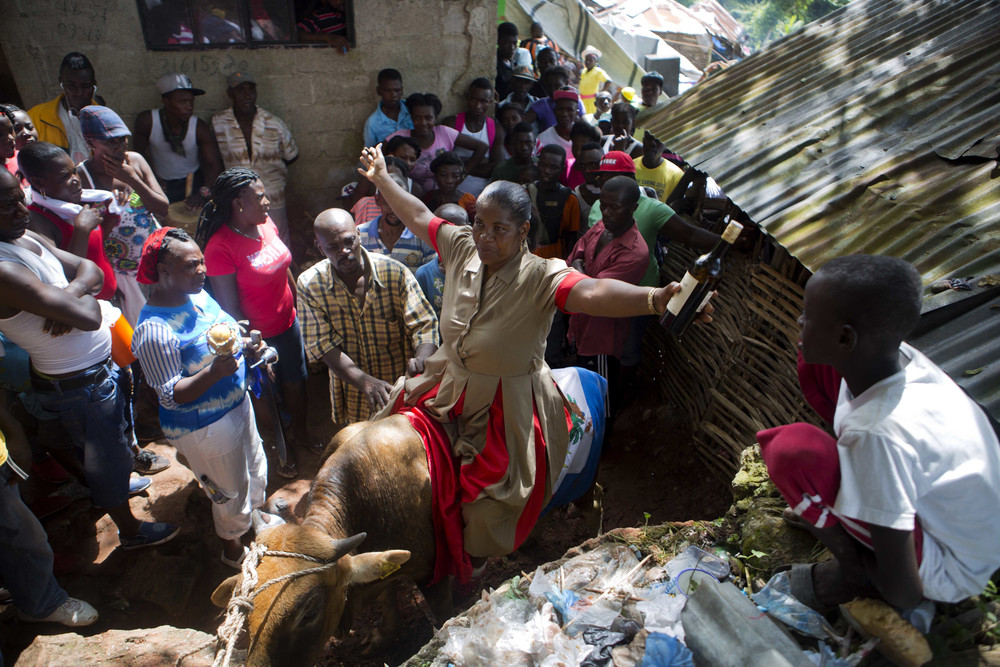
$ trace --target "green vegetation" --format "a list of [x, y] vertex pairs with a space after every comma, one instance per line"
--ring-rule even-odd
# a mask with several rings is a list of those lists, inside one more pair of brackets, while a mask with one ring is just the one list
[[[847, 4], [849, 0], [720, 0], [720, 3], [747, 29], [749, 45], [755, 50], [796, 30], [806, 24], [819, 18]], [[683, 4], [690, 7], [698, 0], [679, 0]]]

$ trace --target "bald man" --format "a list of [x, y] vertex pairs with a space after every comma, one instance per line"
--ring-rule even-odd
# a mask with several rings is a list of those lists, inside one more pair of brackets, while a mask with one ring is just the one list
[[333, 420], [342, 426], [366, 419], [386, 404], [393, 383], [403, 374], [416, 375], [423, 371], [424, 360], [436, 350], [439, 344], [437, 317], [410, 271], [400, 262], [387, 256], [365, 251], [353, 219], [348, 212], [340, 209], [329, 209], [319, 215], [314, 222], [315, 244], [326, 258], [301, 274], [298, 280], [298, 305], [307, 357], [312, 361], [324, 360], [329, 369]]

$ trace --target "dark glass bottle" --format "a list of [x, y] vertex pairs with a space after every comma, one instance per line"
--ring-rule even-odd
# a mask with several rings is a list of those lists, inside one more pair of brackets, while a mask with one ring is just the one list
[[724, 267], [723, 260], [726, 254], [741, 233], [743, 226], [735, 221], [729, 221], [718, 242], [711, 251], [697, 258], [681, 280], [681, 290], [672, 296], [660, 320], [661, 325], [670, 333], [678, 337], [682, 335], [688, 326], [707, 305], [722, 275]]

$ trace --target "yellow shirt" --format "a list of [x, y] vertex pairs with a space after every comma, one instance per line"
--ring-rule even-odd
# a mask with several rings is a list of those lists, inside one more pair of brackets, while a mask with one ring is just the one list
[[610, 76], [602, 68], [595, 66], [590, 70], [586, 70], [580, 75], [579, 92], [587, 114], [592, 114], [596, 111], [595, 102], [596, 95], [603, 83], [611, 80]]
[[683, 176], [684, 171], [664, 158], [658, 167], [651, 169], [644, 167], [641, 158], [635, 161], [636, 169], [636, 180], [640, 186], [651, 187], [656, 193], [658, 198], [665, 203], [671, 193]]
[[2, 431], [0, 431], [0, 466], [2, 466], [6, 461], [8, 457], [8, 454], [5, 441], [5, 437]]

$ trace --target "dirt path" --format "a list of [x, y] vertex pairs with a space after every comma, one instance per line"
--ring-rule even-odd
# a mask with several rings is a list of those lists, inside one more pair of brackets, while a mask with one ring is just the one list
[[[96, 634], [112, 628], [146, 628], [166, 624], [214, 633], [221, 617], [208, 598], [217, 584], [234, 572], [218, 561], [221, 548], [213, 533], [210, 504], [187, 469], [176, 463], [176, 452], [169, 445], [156, 443], [149, 446], [175, 462], [169, 469], [153, 477], [151, 491], [130, 501], [137, 517], [180, 523], [182, 533], [167, 546], [127, 553], [117, 549], [117, 533], [109, 518], [85, 500], [79, 501], [44, 522], [55, 551], [81, 554], [88, 564], [81, 571], [59, 578], [70, 594], [90, 601], [102, 614], [98, 622], [80, 634]], [[658, 404], [653, 390], [638, 392], [642, 398], [623, 412], [602, 461], [598, 480], [606, 487], [604, 529], [643, 524], [647, 512], [649, 523], [720, 517], [731, 503], [727, 483], [709, 476], [689, 449], [686, 429], [671, 420], [669, 410]], [[330, 642], [319, 664], [331, 666], [397, 665], [418, 650], [434, 631], [413, 588], [400, 595], [405, 632], [389, 651], [362, 657], [366, 629], [378, 620], [371, 615], [357, 619], [352, 634], [340, 642]], [[584, 517], [573, 507], [556, 510], [542, 520], [530, 540], [514, 555], [492, 560], [482, 584], [493, 587], [517, 573], [533, 571], [537, 565], [559, 558], [565, 551], [590, 537]], [[300, 478], [288, 483], [271, 472], [269, 493], [287, 500], [291, 512], [301, 519], [305, 510], [302, 500], [317, 469], [318, 457], [307, 453], [299, 453]], [[37, 634], [58, 634], [67, 630], [59, 625], [23, 624], [9, 616], [0, 621], [0, 647], [9, 666]], [[309, 381], [310, 418], [317, 436], [331, 437], [326, 376], [312, 375]], [[27, 498], [51, 492], [56, 488], [36, 481], [22, 489]]]

